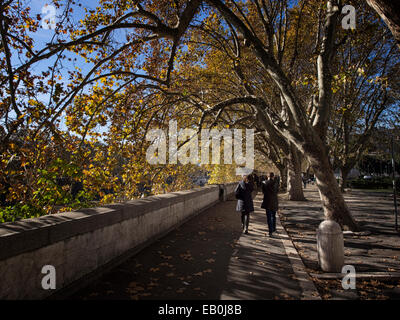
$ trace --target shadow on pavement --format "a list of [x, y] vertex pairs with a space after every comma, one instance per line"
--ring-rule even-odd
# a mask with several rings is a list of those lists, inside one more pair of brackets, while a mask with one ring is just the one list
[[146, 248], [87, 287], [74, 294], [70, 299], [149, 299], [154, 300], [239, 299], [298, 299], [302, 293], [294, 276], [293, 271], [279, 236], [268, 238], [265, 212], [260, 208], [260, 200], [255, 203], [256, 211], [251, 215], [249, 235], [242, 234], [241, 227], [240, 214], [235, 211], [236, 201], [228, 201], [218, 204], [195, 217], [163, 238]]

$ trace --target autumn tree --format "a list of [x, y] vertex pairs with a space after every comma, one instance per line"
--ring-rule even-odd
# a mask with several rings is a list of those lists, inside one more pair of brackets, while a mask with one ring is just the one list
[[[172, 175], [174, 179], [165, 189], [172, 190], [190, 187], [187, 170], [181, 166], [172, 166], [166, 171], [164, 167], [154, 171], [149, 178], [146, 173], [153, 169], [144, 161], [146, 146], [143, 142], [148, 128], [160, 124], [170, 104], [165, 104], [154, 92], [149, 94], [145, 89], [168, 84], [172, 65], [161, 73], [159, 63], [169, 53], [160, 46], [147, 47], [148, 43], [156, 39], [179, 39], [181, 30], [185, 29], [190, 18], [190, 8], [181, 13], [185, 22], [177, 28], [162, 26], [154, 27], [147, 19], [154, 22], [154, 16], [132, 2], [121, 3], [114, 11], [111, 1], [100, 1], [98, 10], [90, 10], [73, 1], [53, 1], [52, 5], [58, 10], [56, 29], [44, 31], [41, 27], [44, 17], [33, 13], [25, 1], [0, 1], [1, 60], [0, 89], [2, 96], [0, 103], [1, 129], [1, 199], [5, 209], [0, 213], [2, 220], [10, 220], [56, 212], [62, 207], [66, 209], [82, 206], [82, 201], [100, 200], [104, 202], [127, 199], [138, 196], [138, 184], [149, 181], [154, 192], [159, 192], [166, 179]], [[153, 57], [140, 65], [133, 63], [138, 56], [152, 51]], [[123, 41], [112, 33], [129, 29], [139, 30], [136, 36], [126, 31]], [[75, 23], [74, 14], [81, 9], [83, 18], [79, 23]], [[47, 42], [42, 42], [36, 34], [47, 32]], [[153, 30], [161, 33], [155, 36], [145, 35]], [[79, 183], [79, 195], [71, 190]], [[148, 23], [128, 21], [135, 18], [144, 20]], [[134, 13], [121, 16], [125, 11], [133, 9]], [[165, 112], [157, 113], [161, 108]]]
[[[398, 88], [399, 66], [399, 53], [395, 45], [388, 35], [388, 31], [380, 23], [370, 24], [376, 18], [374, 12], [364, 12], [363, 19], [357, 22], [357, 30], [348, 37], [346, 44], [338, 49], [336, 70], [333, 82], [334, 102], [335, 110], [332, 114], [328, 138], [334, 167], [340, 169], [342, 178], [341, 183], [342, 192], [346, 184], [347, 176], [350, 171], [362, 157], [366, 150], [373, 135], [375, 127], [398, 112], [397, 98], [399, 94]], [[358, 8], [359, 13], [363, 8]]]
[[[231, 45], [232, 39], [224, 28], [215, 11], [207, 17], [202, 26], [197, 27], [190, 31], [189, 47], [182, 62], [178, 64], [182, 75], [177, 78], [177, 86], [184, 87], [184, 91], [188, 93], [187, 98], [189, 104], [193, 106], [194, 110], [198, 109], [200, 120], [199, 127], [206, 126], [212, 126], [219, 122], [231, 127], [253, 128], [265, 131], [269, 141], [285, 152], [285, 157], [290, 160], [288, 180], [289, 200], [304, 200], [302, 188], [301, 177], [300, 152], [293, 146], [289, 147], [289, 143], [285, 139], [275, 128], [267, 123], [264, 116], [251, 104], [242, 103], [241, 98], [245, 95], [259, 95], [266, 99], [273, 101], [277, 108], [281, 110], [280, 104], [281, 100], [279, 94], [267, 86], [268, 78], [261, 73], [260, 66], [255, 64], [250, 49], [241, 46], [236, 48]], [[202, 68], [198, 66], [199, 58], [192, 59], [197, 56], [201, 57]], [[224, 102], [218, 103], [222, 99], [228, 99]], [[258, 82], [257, 86], [252, 84]]]

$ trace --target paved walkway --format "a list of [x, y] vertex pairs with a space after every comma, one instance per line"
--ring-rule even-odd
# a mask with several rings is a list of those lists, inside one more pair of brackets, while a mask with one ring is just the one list
[[260, 208], [261, 200], [260, 193], [255, 201], [256, 210], [251, 217], [248, 236], [242, 233], [239, 213], [235, 212], [236, 201], [229, 200], [205, 211], [111, 271], [92, 284], [73, 295], [70, 299], [132, 299], [136, 300], [149, 299], [170, 299], [174, 300], [189, 299], [295, 299], [318, 297], [313, 282], [308, 279], [296, 251], [279, 223], [275, 238], [268, 237], [265, 212]]
[[393, 202], [392, 194], [354, 190], [346, 192], [344, 196], [350, 210], [362, 229], [359, 233], [344, 232], [345, 264], [354, 266], [357, 273], [357, 290], [343, 290], [341, 283], [341, 276], [336, 280], [325, 280], [337, 275], [323, 274], [318, 265], [316, 237], [316, 230], [318, 226], [324, 219], [321, 203], [316, 186], [308, 185], [305, 191], [306, 201], [282, 201], [280, 206], [281, 212], [280, 216], [283, 224], [307, 269], [308, 273], [313, 277], [323, 299], [400, 299], [400, 283], [399, 279], [400, 271], [400, 234], [395, 232], [394, 225]]
[[[361, 232], [357, 233], [345, 232], [344, 236], [345, 254], [345, 263], [356, 266], [357, 272], [400, 272], [400, 253], [399, 234], [394, 231], [393, 199], [391, 194], [380, 193], [356, 190], [346, 192], [344, 196], [351, 212], [361, 228]], [[280, 204], [282, 222], [303, 258], [305, 265], [315, 272], [319, 271], [316, 248], [316, 230], [318, 226], [324, 219], [320, 198], [316, 186], [309, 185], [305, 191], [306, 201], [285, 201]]]

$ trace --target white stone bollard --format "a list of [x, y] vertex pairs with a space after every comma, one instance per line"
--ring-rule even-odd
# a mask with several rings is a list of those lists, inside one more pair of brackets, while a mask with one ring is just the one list
[[317, 230], [317, 246], [318, 258], [319, 264], [322, 270], [326, 272], [333, 272], [340, 273], [344, 264], [344, 246], [343, 233], [341, 228], [339, 224], [332, 220], [324, 220], [319, 226]]

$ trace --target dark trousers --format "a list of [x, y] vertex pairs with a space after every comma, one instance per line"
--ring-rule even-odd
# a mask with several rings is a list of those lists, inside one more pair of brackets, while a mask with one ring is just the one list
[[271, 233], [276, 231], [276, 211], [270, 210], [267, 209], [266, 212], [267, 218], [267, 222], [270, 235]]
[[250, 214], [248, 212], [242, 211], [241, 214], [241, 219], [243, 228], [244, 228], [248, 229], [249, 223]]

